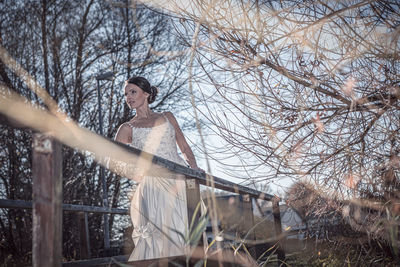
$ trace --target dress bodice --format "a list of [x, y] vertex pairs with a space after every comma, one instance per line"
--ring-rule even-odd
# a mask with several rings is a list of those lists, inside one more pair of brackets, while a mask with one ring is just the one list
[[128, 124], [132, 130], [132, 141], [131, 146], [136, 148], [158, 156], [182, 165], [186, 165], [185, 161], [179, 156], [177, 149], [175, 132], [174, 128], [166, 116], [163, 116], [165, 122], [159, 125], [152, 127], [136, 127], [129, 123]]

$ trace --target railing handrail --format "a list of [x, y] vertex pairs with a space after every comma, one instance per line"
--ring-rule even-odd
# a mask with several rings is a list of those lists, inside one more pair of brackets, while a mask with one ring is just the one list
[[202, 171], [193, 169], [189, 167], [178, 164], [174, 162], [155, 155], [116, 141], [109, 139], [108, 140], [128, 151], [136, 155], [141, 155], [147, 158], [152, 158], [152, 162], [157, 165], [164, 167], [176, 173], [181, 174], [188, 176], [192, 179], [196, 179], [201, 184], [209, 186], [213, 185], [215, 188], [235, 193], [243, 194], [243, 195], [247, 194], [251, 197], [265, 200], [270, 201], [274, 199], [281, 199], [277, 196], [273, 195], [263, 192], [241, 185], [235, 183], [206, 173]]
[[[63, 203], [62, 206], [63, 211], [77, 211], [93, 213], [100, 213], [128, 215], [128, 210], [126, 209], [112, 208], [99, 206], [95, 206], [75, 204], [67, 204]], [[33, 207], [33, 201], [16, 200], [4, 199], [0, 199], [0, 208], [13, 208], [28, 209], [32, 209]]]

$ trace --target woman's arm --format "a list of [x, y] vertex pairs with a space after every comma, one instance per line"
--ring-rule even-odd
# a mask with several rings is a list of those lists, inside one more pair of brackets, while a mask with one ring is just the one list
[[193, 153], [184, 136], [182, 130], [181, 130], [177, 121], [173, 114], [170, 112], [166, 112], [163, 114], [165, 114], [170, 122], [173, 126], [175, 130], [176, 140], [177, 143], [179, 148], [184, 156], [190, 167], [194, 169], [198, 169], [198, 167]]

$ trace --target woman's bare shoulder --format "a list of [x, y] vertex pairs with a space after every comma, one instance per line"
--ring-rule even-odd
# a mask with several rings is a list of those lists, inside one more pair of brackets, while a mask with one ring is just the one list
[[179, 124], [178, 123], [175, 117], [171, 112], [168, 111], [163, 113], [163, 116], [167, 118], [169, 122], [173, 125], [176, 130], [180, 130]]
[[122, 123], [119, 127], [118, 131], [122, 130], [123, 131], [130, 131], [132, 127], [132, 125], [130, 121], [129, 121]]
[[126, 143], [131, 141], [129, 140], [131, 137], [132, 131], [131, 127], [130, 122], [126, 122], [122, 124], [121, 124], [118, 129], [115, 138], [115, 140]]
[[173, 113], [169, 111], [164, 111], [166, 112], [161, 113], [161, 115], [166, 117], [167, 119], [171, 121], [172, 119], [172, 121], [176, 121], [176, 119], [173, 114]]

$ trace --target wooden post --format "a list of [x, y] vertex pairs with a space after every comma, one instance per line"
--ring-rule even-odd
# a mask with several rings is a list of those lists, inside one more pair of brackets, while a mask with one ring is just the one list
[[284, 239], [282, 236], [282, 229], [280, 213], [279, 204], [279, 199], [276, 197], [272, 200], [273, 210], [274, 224], [275, 228], [276, 236], [278, 243], [277, 253], [278, 261], [278, 266], [286, 266], [285, 259], [286, 261], [284, 249], [283, 247]]
[[[187, 201], [188, 221], [189, 227], [191, 222], [195, 214], [194, 213], [197, 206], [200, 202], [200, 189], [198, 181], [195, 179], [187, 178], [186, 181], [186, 191]], [[201, 210], [199, 207], [199, 209], [194, 220], [196, 225], [197, 221], [198, 222], [201, 215]], [[199, 247], [203, 245], [202, 239], [200, 239], [199, 243], [197, 246]]]
[[[251, 233], [247, 235], [247, 239], [256, 240], [255, 230], [254, 225], [255, 225], [254, 220], [254, 214], [253, 210], [252, 203], [253, 198], [250, 195], [246, 194], [242, 196], [243, 202], [242, 200], [243, 210], [243, 220], [245, 225], [245, 229], [247, 229], [247, 231], [252, 231]], [[256, 250], [255, 245], [247, 245], [249, 251], [251, 256], [256, 259]]]
[[80, 249], [81, 259], [86, 259], [91, 258], [90, 244], [89, 233], [88, 220], [88, 216], [87, 212], [79, 212], [78, 215], [78, 226], [80, 233]]
[[49, 135], [43, 134], [34, 134], [33, 141], [33, 160], [32, 164], [33, 180], [33, 236], [32, 259], [34, 267], [46, 267], [61, 266], [62, 240], [62, 161], [61, 144], [52, 139]]

